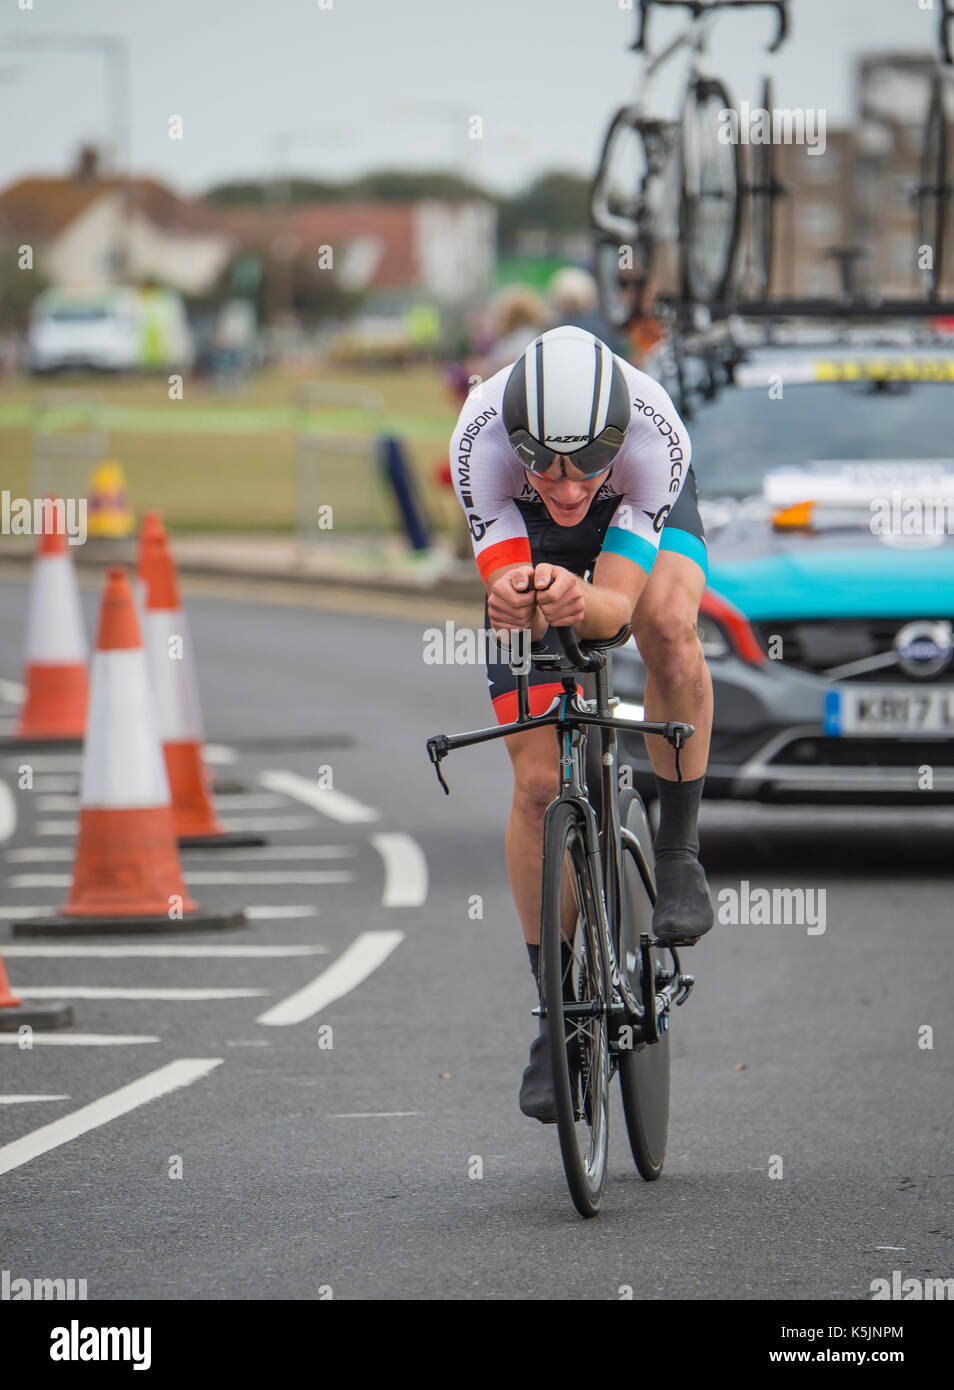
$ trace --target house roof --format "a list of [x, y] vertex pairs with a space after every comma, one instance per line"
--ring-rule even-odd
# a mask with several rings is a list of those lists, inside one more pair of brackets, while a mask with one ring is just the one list
[[[103, 194], [117, 192], [123, 185], [119, 178], [111, 176], [86, 180], [56, 177], [37, 177], [20, 180], [0, 193], [0, 230], [42, 239], [54, 238]], [[181, 232], [213, 232], [222, 230], [219, 216], [214, 208], [197, 200], [184, 199], [156, 180], [146, 178], [130, 179], [126, 185], [131, 204], [157, 226]]]

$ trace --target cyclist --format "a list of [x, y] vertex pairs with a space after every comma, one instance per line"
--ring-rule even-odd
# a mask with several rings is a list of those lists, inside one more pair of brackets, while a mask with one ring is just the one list
[[[501, 637], [529, 628], [533, 639], [556, 643], [549, 627], [573, 626], [582, 638], [610, 637], [630, 624], [647, 670], [645, 718], [693, 723], [696, 733], [679, 755], [683, 781], [677, 781], [672, 748], [659, 736], [646, 738], [659, 799], [659, 824], [655, 839], [657, 898], [652, 927], [660, 942], [690, 946], [713, 925], [713, 906], [698, 854], [697, 819], [708, 755], [713, 689], [695, 627], [708, 566], [686, 430], [663, 386], [616, 355], [594, 334], [566, 324], [540, 335], [516, 361], [470, 392], [450, 443], [451, 468], [487, 594], [486, 617]], [[513, 802], [506, 833], [506, 860], [513, 895], [538, 986], [543, 818], [546, 807], [558, 794], [557, 742], [550, 727], [506, 738], [514, 772]], [[543, 1122], [555, 1122], [546, 1021], [542, 1021], [521, 1086], [520, 1108]], [[499, 723], [516, 719], [516, 681], [505, 656], [486, 667], [491, 696]], [[530, 713], [543, 713], [562, 690], [559, 680], [533, 667], [530, 676]]]

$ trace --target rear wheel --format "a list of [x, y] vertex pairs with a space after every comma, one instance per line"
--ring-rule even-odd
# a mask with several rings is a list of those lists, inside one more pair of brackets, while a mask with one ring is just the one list
[[[655, 1043], [620, 1047], [618, 1058], [620, 1089], [631, 1149], [640, 1175], [649, 1182], [658, 1178], [663, 1170], [668, 1136], [670, 1081], [670, 1044], [668, 1027]], [[640, 974], [639, 936], [643, 932], [652, 933], [652, 915], [655, 893], [651, 888], [652, 864], [651, 836], [645, 812], [637, 795], [629, 789], [620, 794], [620, 829], [630, 832], [621, 836], [621, 877], [622, 899], [616, 944], [619, 965], [638, 1000], [643, 1001]], [[669, 961], [668, 951], [652, 951], [657, 980]]]
[[[554, 1095], [560, 1144], [568, 1184], [575, 1206], [583, 1217], [594, 1217], [600, 1209], [605, 1182], [608, 1144], [608, 1094], [610, 1070], [608, 1031], [606, 973], [595, 892], [586, 855], [582, 814], [572, 802], [558, 802], [548, 810], [544, 834], [544, 869], [541, 938], [542, 997], [549, 1025]], [[569, 901], [575, 923], [571, 958], [564, 971], [561, 952], [563, 907]]]
[[947, 178], [948, 145], [943, 81], [938, 75], [933, 81], [925, 128], [920, 169], [920, 182], [917, 192], [919, 203], [919, 246], [927, 246], [932, 250], [933, 266], [926, 272], [929, 298], [937, 297], [942, 274], [951, 186]]
[[720, 113], [730, 107], [729, 95], [718, 80], [697, 79], [688, 95], [682, 130], [682, 234], [685, 292], [690, 301], [705, 302], [724, 299], [730, 290], [739, 238], [741, 209], [738, 142], [722, 142]]

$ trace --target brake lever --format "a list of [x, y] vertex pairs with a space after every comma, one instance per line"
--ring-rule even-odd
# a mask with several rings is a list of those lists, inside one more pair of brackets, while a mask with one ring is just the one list
[[440, 764], [449, 751], [446, 735], [439, 735], [427, 740], [426, 746], [429, 757], [434, 766], [438, 780], [446, 795], [450, 795], [450, 790], [443, 775]]

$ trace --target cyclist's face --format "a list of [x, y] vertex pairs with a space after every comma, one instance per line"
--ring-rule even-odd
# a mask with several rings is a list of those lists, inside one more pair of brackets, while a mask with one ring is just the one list
[[605, 480], [610, 470], [608, 469], [592, 478], [579, 481], [569, 476], [547, 479], [526, 470], [527, 478], [540, 497], [554, 521], [563, 526], [577, 525], [585, 517], [593, 497]]

